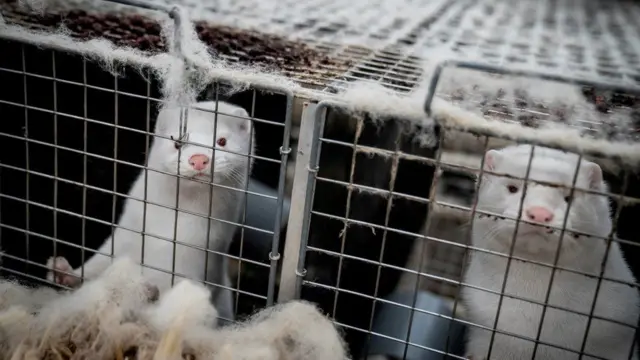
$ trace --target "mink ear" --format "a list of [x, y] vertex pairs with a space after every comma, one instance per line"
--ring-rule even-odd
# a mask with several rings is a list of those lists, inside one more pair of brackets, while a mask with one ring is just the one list
[[584, 166], [586, 171], [589, 189], [594, 190], [600, 190], [603, 180], [603, 175], [601, 167], [596, 163], [588, 161], [584, 161]]
[[240, 130], [245, 131], [250, 130], [251, 125], [251, 120], [249, 119], [250, 117], [248, 113], [245, 109], [240, 107], [235, 107], [231, 113], [231, 114], [238, 117], [236, 119], [238, 122]]
[[174, 120], [179, 123], [180, 110], [172, 108], [165, 108], [160, 110], [156, 118], [156, 124], [155, 122], [154, 132], [157, 134], [161, 134], [163, 135], [167, 133], [168, 129], [169, 122]]
[[485, 170], [494, 171], [501, 156], [500, 152], [497, 150], [491, 149], [486, 152], [484, 158], [484, 165], [483, 169]]

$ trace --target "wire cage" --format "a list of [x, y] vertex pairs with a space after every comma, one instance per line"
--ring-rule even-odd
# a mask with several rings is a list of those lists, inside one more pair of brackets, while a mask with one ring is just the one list
[[[637, 359], [638, 319], [637, 280], [611, 279], [601, 258], [587, 270], [568, 268], [557, 250], [549, 261], [530, 258], [513, 250], [482, 249], [473, 233], [479, 220], [527, 222], [526, 200], [514, 216], [477, 207], [483, 178], [488, 176], [486, 152], [520, 142], [577, 152], [580, 147], [546, 139], [536, 131], [557, 123], [569, 127], [596, 141], [635, 141], [640, 109], [637, 27], [633, 20], [640, 8], [631, 2], [574, 1], [424, 1], [413, 4], [425, 12], [419, 20], [409, 15], [417, 10], [405, 7], [373, 29], [367, 20], [379, 13], [362, 9], [362, 21], [326, 21], [309, 8], [309, 2], [260, 2], [248, 7], [229, 2], [226, 9], [203, 9], [194, 1], [180, 4], [209, 15], [194, 19], [198, 38], [216, 50], [225, 61], [271, 65], [318, 97], [257, 85], [231, 95], [225, 90], [235, 84], [217, 80], [199, 95], [198, 101], [226, 101], [245, 109], [256, 142], [253, 163], [249, 180], [234, 192], [242, 194], [242, 215], [232, 221], [200, 214], [203, 219], [236, 227], [226, 249], [202, 247], [195, 249], [226, 258], [230, 284], [218, 279], [208, 282], [215, 291], [233, 292], [233, 322], [275, 303], [298, 298], [313, 301], [341, 328], [353, 359], [465, 359], [480, 330], [492, 330], [487, 356], [472, 354], [474, 360], [504, 356], [508, 336], [516, 340], [520, 358], [608, 358], [588, 342], [587, 328], [608, 329], [595, 299], [602, 289], [618, 289], [624, 298], [613, 298], [615, 339], [602, 345], [615, 344], [626, 349], [611, 359]], [[154, 72], [124, 64], [109, 72], [87, 58], [51, 47], [32, 45], [0, 38], [0, 239], [2, 275], [46, 287], [47, 259], [63, 255], [73, 268], [80, 268], [116, 229], [128, 229], [121, 222], [126, 202], [151, 202], [130, 196], [136, 180], [154, 171], [146, 162], [157, 135], [154, 131], [162, 98]], [[614, 232], [603, 236], [558, 224], [553, 234], [570, 244], [588, 240], [606, 244], [606, 253], [620, 251], [634, 278], [639, 279], [638, 244], [634, 223], [638, 213], [638, 168], [631, 160], [587, 150], [579, 156], [597, 163], [610, 189], [599, 194], [609, 197]], [[8, 0], [0, 3], [4, 21], [32, 28], [50, 28], [66, 23], [71, 35], [83, 39], [100, 35], [118, 44], [156, 52], [167, 51], [157, 23], [141, 15], [98, 14], [76, 9], [35, 18]], [[435, 48], [474, 61], [436, 68], [426, 100], [423, 124], [398, 114], [355, 113], [338, 97], [330, 97], [358, 79], [376, 82], [397, 93], [412, 94], [426, 78], [423, 59]], [[551, 278], [589, 284], [578, 310], [571, 301], [559, 302], [549, 280], [534, 295], [513, 285], [502, 273], [493, 285], [473, 283], [468, 269], [483, 256], [505, 260], [507, 269], [523, 269], [526, 262]], [[436, 100], [444, 100], [491, 124], [522, 125], [538, 136], [450, 126], [436, 109]], [[512, 328], [497, 316], [487, 319], [479, 315], [471, 290], [485, 294], [486, 313], [521, 310], [534, 325]], [[563, 317], [578, 330], [553, 338], [547, 321], [555, 325]], [[565, 186], [571, 200], [579, 198], [575, 175]], [[160, 240], [141, 229], [144, 241], [178, 241], [175, 234]], [[279, 19], [264, 19], [265, 6], [278, 8]], [[326, 0], [329, 9], [356, 5]], [[164, 208], [191, 216], [198, 216], [174, 205]], [[526, 178], [524, 188], [548, 185]], [[550, 36], [566, 29], [567, 42]], [[268, 35], [252, 30], [257, 25], [270, 29]], [[514, 66], [524, 67], [527, 72], [507, 70]], [[533, 156], [528, 156], [526, 169], [532, 168]], [[598, 52], [588, 45], [598, 39]], [[291, 13], [305, 14], [293, 22]], [[289, 33], [287, 40], [273, 34]], [[617, 19], [630, 26], [615, 26]]]
[[[93, 253], [85, 250], [97, 250], [114, 229], [125, 226], [119, 225], [127, 198], [133, 203], [144, 199], [129, 195], [135, 180], [149, 171], [145, 164], [149, 149], [155, 138], [154, 131], [159, 100], [158, 89], [152, 74], [145, 71], [139, 72], [123, 65], [120, 76], [115, 76], [82, 57], [14, 42], [3, 41], [3, 84], [12, 85], [2, 88], [2, 118], [14, 120], [3, 122], [3, 148], [7, 156], [2, 158], [2, 209], [3, 271], [30, 277], [34, 280], [43, 279], [47, 271], [43, 265], [50, 256], [64, 256], [74, 268], [79, 268]], [[287, 155], [285, 138], [289, 138], [291, 99], [285, 94], [262, 95], [255, 89], [225, 100], [244, 106], [254, 126], [256, 146], [260, 149], [253, 156], [252, 181], [236, 191], [245, 193], [243, 202], [271, 213], [271, 218], [253, 216], [253, 224], [242, 220], [257, 210], [247, 205], [235, 232], [235, 240], [229, 251], [230, 270], [234, 275], [235, 297], [238, 313], [249, 314], [273, 301], [275, 273], [268, 275], [272, 264], [268, 253], [278, 254], [269, 246], [274, 238], [278, 238], [282, 226], [275, 226], [285, 215], [283, 189]], [[215, 84], [201, 96], [205, 100], [224, 85]], [[246, 283], [238, 287], [242, 272], [260, 274], [246, 277]], [[243, 247], [246, 238], [254, 238], [250, 243], [258, 247]], [[13, 152], [18, 148], [25, 151]]]

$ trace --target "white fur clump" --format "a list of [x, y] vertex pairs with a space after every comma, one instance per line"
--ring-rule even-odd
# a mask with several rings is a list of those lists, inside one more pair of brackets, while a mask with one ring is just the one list
[[443, 126], [462, 131], [469, 131], [521, 142], [531, 142], [539, 145], [562, 148], [568, 151], [600, 154], [610, 157], [617, 157], [630, 166], [635, 166], [640, 163], [640, 145], [631, 143], [619, 142], [614, 143], [603, 139], [594, 139], [586, 137], [577, 130], [560, 125], [534, 129], [511, 123], [486, 119], [474, 113], [460, 108], [442, 99], [434, 98], [432, 105], [432, 114]]
[[59, 356], [70, 352], [78, 356], [88, 356], [95, 359], [112, 359], [114, 351], [120, 347], [121, 339], [116, 335], [123, 321], [151, 301], [154, 294], [153, 287], [144, 282], [134, 263], [125, 257], [116, 261], [95, 281], [89, 282], [76, 291], [50, 300], [34, 312], [27, 307], [16, 304], [0, 314], [0, 328], [5, 336], [3, 345], [7, 351], [2, 353], [8, 359], [36, 359]]
[[342, 360], [347, 358], [343, 341], [333, 324], [326, 317], [319, 313], [315, 306], [302, 301], [296, 301], [271, 307], [260, 312], [243, 324], [218, 330], [215, 337], [199, 330], [193, 331], [185, 341], [197, 359], [242, 360], [258, 359], [271, 360]]
[[438, 84], [439, 91], [448, 94], [458, 91], [462, 91], [464, 95], [471, 95], [484, 92], [490, 96], [497, 94], [501, 89], [504, 94], [503, 97], [509, 101], [513, 102], [515, 90], [523, 90], [530, 94], [536, 100], [545, 104], [566, 104], [572, 107], [579, 106], [593, 108], [586, 100], [582, 94], [579, 87], [574, 85], [548, 81], [535, 78], [520, 76], [510, 76], [486, 73], [475, 70], [463, 69], [454, 69], [449, 68], [444, 70]]
[[165, 331], [169, 329], [173, 326], [187, 326], [191, 327], [200, 326], [208, 328], [212, 328], [216, 326], [218, 313], [214, 307], [210, 304], [210, 292], [206, 287], [188, 280], [182, 280], [161, 297], [159, 302], [146, 310], [146, 316], [151, 325], [156, 329], [160, 331]]
[[[500, 111], [505, 111], [514, 117], [536, 115], [535, 126], [545, 128], [552, 128], [561, 132], [578, 128], [584, 131], [588, 130], [597, 137], [605, 135], [617, 140], [633, 140], [636, 126], [632, 118], [630, 110], [621, 108], [606, 114], [597, 110], [595, 104], [591, 103], [582, 92], [582, 87], [577, 85], [544, 80], [531, 77], [492, 74], [475, 70], [450, 68], [443, 72], [438, 85], [438, 92], [452, 96], [456, 105], [470, 111], [491, 110], [493, 104], [500, 103]], [[524, 105], [518, 103], [524, 100]]]
[[108, 40], [100, 39], [94, 39], [86, 41], [77, 41], [68, 36], [66, 31], [60, 30], [52, 33], [48, 32], [31, 30], [19, 26], [4, 24], [1, 29], [3, 37], [7, 39], [30, 44], [37, 46], [46, 46], [65, 51], [71, 51], [85, 56], [88, 60], [97, 62], [109, 71], [114, 72], [116, 67], [117, 63], [125, 63], [139, 69], [147, 67], [159, 71], [159, 76], [162, 77], [163, 71], [167, 71], [171, 66], [175, 60], [168, 54], [164, 54], [148, 55], [136, 49], [116, 46]]
[[231, 93], [240, 91], [245, 89], [252, 85], [259, 85], [282, 90], [288, 92], [295, 91], [302, 88], [298, 84], [284, 76], [268, 72], [258, 67], [252, 67], [239, 64], [235, 64], [229, 63], [217, 58], [209, 52], [207, 45], [198, 39], [193, 23], [191, 23], [188, 11], [184, 8], [180, 8], [180, 15], [183, 20], [181, 24], [180, 33], [182, 36], [180, 40], [181, 46], [181, 54], [189, 61], [198, 67], [198, 71], [192, 80], [187, 86], [191, 89], [187, 90], [196, 94], [214, 81], [227, 81], [234, 86], [228, 91]]
[[204, 286], [185, 280], [177, 285], [164, 295], [157, 304], [145, 311], [144, 319], [159, 335], [158, 343], [154, 353], [154, 360], [174, 359], [187, 355], [196, 360], [341, 360], [348, 359], [343, 340], [333, 324], [312, 305], [303, 301], [296, 301], [267, 308], [242, 323], [220, 329], [214, 330], [216, 311], [205, 296], [207, 292]]
[[407, 126], [405, 132], [414, 134], [414, 139], [419, 142], [421, 146], [433, 146], [437, 140], [433, 131], [434, 122], [425, 116], [424, 107], [425, 92], [421, 88], [409, 94], [402, 94], [385, 87], [379, 83], [368, 81], [356, 81], [343, 88], [338, 96], [340, 100], [338, 104], [345, 110], [356, 115], [365, 113], [369, 114], [373, 121], [383, 121], [387, 118], [392, 117], [405, 120], [410, 124], [420, 126], [419, 130], [414, 126]]
[[36, 312], [47, 303], [64, 295], [64, 292], [59, 291], [49, 288], [30, 288], [15, 282], [9, 281], [0, 281], [0, 311], [7, 309], [15, 305], [20, 305], [30, 312]]
[[10, 354], [17, 342], [22, 341], [25, 336], [28, 332], [29, 324], [33, 318], [33, 314], [38, 312], [50, 302], [55, 300], [65, 295], [65, 292], [43, 287], [44, 288], [33, 288], [22, 285], [17, 282], [4, 280], [0, 280], [0, 359], [3, 359], [3, 355]]
[[99, 278], [87, 282], [74, 292], [48, 302], [38, 311], [31, 313], [23, 306], [13, 305], [0, 311], [0, 360], [83, 359], [108, 360], [116, 359], [147, 360], [340, 360], [348, 359], [343, 342], [334, 325], [313, 306], [304, 302], [291, 302], [263, 310], [244, 323], [218, 330], [214, 329], [217, 312], [210, 302], [208, 289], [203, 285], [185, 279], [165, 293], [154, 303], [147, 284], [138, 275], [135, 264], [128, 259], [123, 258], [114, 262]]
[[18, 305], [14, 305], [6, 309], [0, 311], [0, 359], [10, 359], [12, 355], [15, 351], [18, 344], [22, 342], [25, 337], [29, 335], [29, 325], [33, 319], [33, 315], [27, 311], [24, 307]]

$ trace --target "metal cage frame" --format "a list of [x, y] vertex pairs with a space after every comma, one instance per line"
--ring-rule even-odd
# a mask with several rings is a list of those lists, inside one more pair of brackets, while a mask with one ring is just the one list
[[[269, 267], [266, 301], [267, 307], [277, 303], [301, 298], [301, 290], [304, 285], [307, 272], [305, 265], [307, 251], [309, 250], [308, 242], [315, 187], [319, 168], [320, 150], [322, 141], [321, 135], [325, 125], [327, 108], [343, 108], [347, 105], [338, 100], [307, 101], [303, 105], [298, 145], [296, 151], [295, 171], [293, 180], [291, 209], [287, 220], [288, 226], [285, 236], [284, 253], [280, 253], [282, 231], [280, 224], [282, 223], [285, 192], [286, 171], [292, 149], [290, 145], [294, 108], [294, 102], [300, 100], [291, 90], [284, 87], [269, 87], [255, 85], [251, 87], [251, 91], [282, 94], [286, 99], [286, 107], [283, 125], [283, 143], [279, 149], [280, 163], [276, 203], [275, 225], [271, 240], [271, 250], [268, 255]], [[465, 285], [462, 281], [441, 278], [421, 271], [425, 245], [423, 241], [420, 245], [422, 254], [417, 272], [403, 267], [402, 271], [416, 276], [417, 280], [411, 305], [402, 304], [373, 295], [374, 311], [377, 303], [386, 303], [398, 306], [410, 311], [409, 330], [405, 340], [372, 331], [373, 315], [371, 316], [369, 329], [357, 329], [367, 333], [367, 336], [375, 335], [404, 344], [404, 357], [408, 354], [410, 346], [453, 358], [464, 359], [464, 357], [449, 353], [451, 324], [458, 323], [468, 326], [473, 324], [457, 316], [458, 297], [456, 297], [451, 314], [446, 315], [433, 311], [417, 308], [419, 282], [421, 278], [431, 278], [444, 281], [461, 287]], [[546, 74], [538, 72], [517, 70], [502, 66], [490, 66], [479, 63], [460, 61], [444, 61], [437, 66], [430, 81], [429, 88], [424, 104], [425, 117], [432, 117], [431, 107], [442, 72], [449, 67], [484, 71], [514, 76], [524, 76], [559, 82], [589, 86], [620, 91], [635, 92], [636, 88], [608, 83], [578, 80], [573, 78]], [[431, 348], [411, 341], [411, 324], [415, 312], [447, 320], [449, 324], [446, 339], [446, 346], [444, 350]], [[176, 27], [176, 44], [175, 53], [180, 54], [181, 47], [179, 30], [182, 19], [177, 8], [165, 8], [137, 0], [109, 0], [117, 3], [134, 6], [165, 12], [174, 20]], [[614, 217], [614, 229], [607, 239], [607, 253], [613, 240], [616, 224], [624, 203], [640, 203], [640, 199], [624, 195], [629, 187], [627, 176], [623, 180], [621, 193], [616, 195], [619, 202]], [[440, 162], [443, 150], [439, 148], [434, 159], [421, 159], [417, 156], [406, 155], [413, 160], [429, 162], [437, 171], [443, 169], [455, 169], [478, 172], [478, 170]], [[435, 174], [429, 190], [429, 199], [419, 199], [426, 202], [430, 210], [438, 203], [435, 199], [437, 177]], [[425, 235], [416, 234], [423, 240], [447, 243], [465, 249], [465, 253], [469, 250], [480, 250], [468, 245], [459, 244]], [[553, 144], [547, 144], [544, 140], [536, 141], [524, 141], [515, 137], [511, 138], [504, 139], [571, 151], [577, 151], [581, 149], [563, 148]], [[450, 128], [442, 125], [443, 133], [450, 130], [463, 131], [487, 138], [498, 136], [490, 132], [475, 130]], [[553, 277], [558, 266], [558, 250], [552, 269], [551, 279], [545, 302], [539, 305], [543, 306], [543, 316], [548, 307], [554, 308], [548, 302]], [[0, 99], [0, 103], [25, 107], [25, 114], [28, 109], [43, 110], [26, 104], [26, 86], [25, 89], [25, 104], [11, 103]], [[499, 305], [504, 297], [516, 298], [518, 297], [504, 294], [507, 276], [505, 271]], [[536, 339], [526, 339], [535, 341], [536, 347], [540, 344], [554, 346], [540, 341], [542, 321], [539, 326]], [[55, 84], [61, 81], [55, 77], [55, 52], [53, 77], [37, 76], [51, 81]], [[601, 157], [607, 155], [597, 152], [579, 153], [580, 159], [585, 155]], [[583, 314], [589, 316], [587, 330], [594, 316], [595, 298], [589, 314]], [[492, 338], [498, 333], [516, 336], [496, 329], [497, 316], [492, 330]], [[24, 66], [24, 43], [23, 46], [23, 67], [22, 72], [15, 71], [16, 74], [20, 74], [25, 78], [29, 75]], [[86, 100], [86, 66], [87, 60], [83, 58], [84, 70], [84, 82], [79, 86], [84, 86]], [[0, 170], [5, 167], [29, 173], [29, 169], [20, 169], [3, 163]], [[507, 261], [507, 273], [513, 256], [513, 243]], [[583, 340], [580, 356], [583, 357], [587, 337], [588, 329]], [[88, 119], [85, 104], [85, 115], [78, 119], [86, 122], [97, 121]], [[380, 268], [384, 265], [381, 256], [378, 261], [370, 261]], [[603, 279], [604, 263], [598, 281], [598, 290]], [[54, 237], [50, 239], [54, 242], [54, 256], [56, 256], [56, 243], [62, 242]], [[147, 167], [124, 162], [129, 165], [148, 171]], [[28, 142], [35, 141], [25, 134], [24, 138], [15, 137]], [[560, 230], [560, 248], [565, 230], [564, 226]], [[330, 289], [336, 293], [336, 307], [338, 293], [342, 290], [338, 287]], [[40, 265], [27, 259], [14, 258], [14, 260], [26, 261], [34, 265]], [[156, 136], [147, 128], [147, 147], [150, 136]], [[517, 224], [521, 223], [522, 205], [520, 206]], [[577, 177], [576, 170], [573, 185], [569, 190], [573, 193]], [[183, 110], [180, 121], [184, 127], [185, 111]], [[480, 178], [484, 172], [482, 162], [478, 173]], [[131, 129], [118, 125], [117, 120], [114, 129]], [[472, 218], [476, 213], [475, 205], [470, 209]], [[636, 346], [635, 342], [630, 349], [630, 359]], [[427, 226], [431, 223], [432, 217], [428, 216], [425, 222]], [[56, 119], [59, 114], [55, 108], [51, 111]], [[113, 221], [107, 225], [118, 227], [114, 217]], [[218, 79], [214, 84], [219, 87], [219, 81], [226, 81], [230, 79]], [[0, 219], [0, 230], [7, 227]], [[87, 153], [85, 140], [84, 161], [86, 162]], [[345, 217], [342, 221], [346, 224], [352, 220]], [[54, 85], [54, 99], [59, 96]], [[10, 197], [0, 193], [0, 200]], [[108, 159], [114, 162], [114, 166], [122, 160]], [[533, 158], [533, 151], [529, 160], [529, 169]], [[54, 205], [51, 209], [56, 213], [59, 209]], [[39, 204], [30, 203], [27, 195], [27, 206]], [[47, 48], [58, 50], [55, 45], [51, 45]], [[279, 283], [279, 291], [276, 295], [276, 283]], [[182, 58], [189, 67], [189, 59]], [[75, 184], [88, 188], [85, 180], [84, 184]], [[240, 293], [241, 289], [227, 289]], [[113, 93], [118, 94], [116, 76], [116, 87]], [[439, 140], [444, 139], [444, 134], [439, 134]], [[54, 181], [61, 181], [57, 176], [53, 176]], [[478, 183], [474, 196], [477, 200]], [[114, 183], [113, 197], [117, 195]], [[152, 100], [147, 95], [147, 105]], [[566, 225], [568, 215], [565, 215], [564, 225]], [[244, 188], [245, 194], [249, 194], [248, 188]], [[366, 224], [373, 228], [378, 225]], [[339, 253], [341, 262], [344, 255]], [[251, 113], [251, 121], [256, 120]], [[639, 287], [637, 283], [628, 285]], [[382, 230], [390, 230], [385, 226]], [[340, 324], [348, 328], [350, 325]], [[54, 148], [60, 148], [55, 143]], [[610, 195], [608, 192], [600, 195]], [[637, 246], [628, 240], [629, 244]], [[74, 244], [66, 244], [72, 246], [79, 246]], [[532, 181], [526, 178], [521, 180]], [[83, 214], [83, 220], [87, 217]], [[82, 247], [84, 250], [84, 239]]]

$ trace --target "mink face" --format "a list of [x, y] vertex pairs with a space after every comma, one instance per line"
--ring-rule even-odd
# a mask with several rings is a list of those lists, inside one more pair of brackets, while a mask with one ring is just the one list
[[213, 181], [218, 183], [228, 179], [238, 178], [248, 167], [251, 160], [247, 156], [251, 154], [253, 145], [251, 120], [246, 119], [250, 117], [244, 109], [226, 104], [218, 103], [217, 114], [213, 112], [216, 108], [215, 102], [204, 102], [196, 104], [199, 108], [207, 109], [212, 112], [190, 108], [187, 112], [187, 127], [181, 131], [180, 126], [180, 109], [166, 109], [159, 114], [155, 132], [159, 136], [155, 138], [149, 161], [149, 167], [162, 171], [180, 175], [205, 181], [210, 181], [213, 172]]
[[[477, 209], [496, 214], [490, 216], [476, 214], [472, 226], [472, 241], [476, 247], [502, 253], [472, 251], [463, 282], [472, 285], [463, 287], [462, 296], [468, 308], [471, 322], [516, 335], [495, 334], [480, 327], [470, 327], [465, 357], [487, 358], [491, 346], [491, 358], [510, 360], [523, 359], [578, 359], [578, 351], [597, 357], [615, 359], [631, 358], [628, 353], [634, 339], [640, 301], [637, 290], [626, 284], [636, 283], [617, 242], [606, 243], [602, 238], [610, 236], [612, 224], [607, 196], [588, 192], [608, 193], [598, 164], [583, 159], [578, 167], [579, 155], [538, 147], [532, 148], [526, 144], [486, 152], [483, 170], [495, 173], [481, 176]], [[605, 321], [593, 319], [586, 338], [586, 316], [576, 314], [589, 312]], [[603, 277], [624, 282], [620, 283], [592, 277], [603, 272]], [[538, 339], [552, 345], [540, 346], [530, 339]], [[516, 219], [521, 208], [523, 222], [516, 226]], [[541, 303], [557, 307], [543, 312]], [[511, 178], [528, 175], [529, 181]], [[570, 186], [575, 182], [574, 192], [560, 185]], [[511, 255], [511, 249], [515, 258], [509, 258], [503, 254]], [[552, 227], [567, 228], [563, 232]]]
[[[508, 175], [504, 176], [486, 174], [481, 178], [477, 209], [497, 214], [493, 216], [475, 214], [474, 225], [483, 234], [475, 238], [490, 241], [489, 238], [497, 240], [493, 243], [508, 252], [515, 232], [517, 238], [515, 248], [526, 253], [552, 253], [556, 251], [561, 229], [565, 227], [563, 242], [569, 245], [584, 244], [589, 242], [575, 240], [583, 233], [603, 237], [608, 236], [611, 228], [608, 200], [605, 196], [588, 193], [584, 190], [605, 191], [606, 187], [602, 179], [602, 171], [597, 164], [583, 160], [577, 170], [578, 155], [540, 147], [535, 147], [527, 182], [517, 178], [526, 178], [530, 156], [531, 145], [520, 145], [497, 150], [489, 150], [485, 156], [485, 170]], [[516, 233], [516, 222], [521, 207], [521, 220]], [[577, 171], [574, 192], [570, 191]]]

